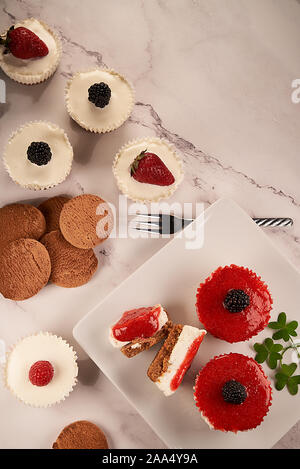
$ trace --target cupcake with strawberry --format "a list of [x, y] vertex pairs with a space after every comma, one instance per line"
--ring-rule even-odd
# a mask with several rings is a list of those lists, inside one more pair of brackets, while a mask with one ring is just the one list
[[174, 192], [183, 179], [183, 167], [182, 162], [172, 146], [165, 140], [157, 138], [144, 138], [142, 139], [130, 142], [121, 148], [114, 159], [113, 168], [113, 172], [118, 186], [121, 192], [129, 198], [138, 202], [153, 202], [170, 197]]
[[34, 18], [28, 18], [12, 26], [0, 36], [0, 66], [4, 72], [12, 79], [23, 84], [34, 84], [39, 83], [47, 79], [54, 73], [58, 66], [61, 56], [62, 51], [61, 42], [55, 32], [50, 29], [48, 25]]

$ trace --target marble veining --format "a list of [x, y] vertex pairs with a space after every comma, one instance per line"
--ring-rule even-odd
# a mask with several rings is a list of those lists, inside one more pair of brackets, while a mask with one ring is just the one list
[[[300, 105], [293, 104], [290, 97], [292, 80], [299, 77], [300, 4], [298, 0], [275, 2], [271, 0], [227, 0], [116, 0], [110, 3], [103, 0], [73, 1], [70, 9], [70, 2], [58, 0], [0, 0], [0, 30], [4, 30], [17, 20], [33, 16], [43, 19], [59, 32], [63, 46], [62, 61], [55, 75], [43, 84], [27, 87], [13, 82], [0, 72], [7, 85], [7, 104], [0, 106], [0, 152], [12, 131], [26, 121], [40, 119], [52, 121], [65, 129], [74, 148], [75, 161], [71, 175], [64, 183], [43, 193], [27, 191], [14, 185], [0, 165], [0, 205], [16, 201], [39, 202], [48, 197], [62, 193], [74, 195], [86, 192], [97, 193], [117, 206], [119, 194], [111, 172], [112, 160], [119, 148], [129, 140], [145, 136], [157, 136], [171, 141], [184, 160], [185, 180], [171, 200], [181, 202], [203, 202], [208, 206], [222, 196], [236, 200], [251, 216], [285, 216], [294, 218], [294, 227], [284, 229], [268, 229], [267, 233], [275, 244], [296, 267], [300, 268], [300, 235], [299, 220], [300, 192], [299, 127]], [[1, 385], [0, 392], [2, 420], [6, 424], [0, 425], [0, 447], [46, 448], [51, 446], [61, 428], [72, 421], [84, 418], [99, 424], [107, 434], [111, 448], [164, 448], [163, 443], [72, 339], [72, 328], [83, 315], [168, 241], [160, 239], [111, 239], [96, 250], [101, 268], [89, 284], [72, 292], [50, 285], [37, 296], [25, 302], [11, 302], [0, 298], [1, 323], [0, 338], [10, 347], [18, 338], [39, 330], [48, 330], [64, 337], [73, 345], [79, 356], [80, 373], [78, 386], [63, 404], [49, 409], [31, 409], [18, 402]], [[136, 103], [132, 115], [120, 129], [105, 135], [92, 135], [77, 126], [67, 115], [63, 99], [65, 83], [77, 70], [95, 67], [112, 67], [128, 77], [136, 89]], [[300, 448], [299, 425], [295, 425], [274, 448]]]

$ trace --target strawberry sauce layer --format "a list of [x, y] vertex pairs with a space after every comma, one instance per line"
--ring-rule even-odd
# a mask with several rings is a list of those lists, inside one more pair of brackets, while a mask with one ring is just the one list
[[114, 337], [118, 340], [124, 342], [128, 342], [133, 340], [136, 338], [147, 338], [151, 337], [158, 331], [159, 325], [159, 317], [161, 310], [161, 306], [155, 307], [144, 307], [127, 311], [123, 314], [121, 318], [112, 328], [112, 332]]
[[[220, 267], [207, 278], [204, 283], [200, 284], [197, 293], [197, 300], [196, 304], [198, 315], [200, 321], [210, 333], [219, 338], [227, 341], [231, 343], [246, 340], [255, 335], [264, 328], [268, 324], [273, 301], [266, 285], [255, 273], [246, 268], [233, 265]], [[227, 293], [230, 289], [239, 289], [244, 291], [249, 296], [250, 304], [243, 311], [236, 313], [231, 313], [224, 307], [223, 303]]]
[[[204, 418], [208, 420], [215, 430], [228, 431], [237, 432], [252, 429], [259, 425], [267, 413], [272, 401], [272, 392], [270, 384], [261, 367], [254, 359], [238, 353], [231, 353], [218, 356], [209, 361], [205, 367], [200, 371], [196, 379], [194, 396], [196, 403]], [[243, 403], [239, 404], [232, 404], [225, 401], [222, 394], [222, 389], [225, 383], [231, 380], [235, 380], [242, 384], [246, 388], [247, 396]]]
[[192, 362], [194, 358], [198, 351], [200, 345], [205, 335], [205, 331], [201, 336], [194, 340], [188, 349], [185, 357], [184, 360], [178, 369], [172, 380], [170, 384], [170, 388], [173, 392], [174, 391], [178, 388], [182, 381], [185, 374], [191, 365]]

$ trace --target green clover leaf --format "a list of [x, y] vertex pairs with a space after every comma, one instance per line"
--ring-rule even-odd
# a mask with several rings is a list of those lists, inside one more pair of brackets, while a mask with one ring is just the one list
[[255, 359], [258, 363], [262, 363], [266, 361], [271, 369], [275, 369], [277, 366], [277, 362], [281, 360], [282, 356], [279, 352], [284, 348], [281, 344], [275, 344], [271, 338], [266, 338], [262, 344], [258, 343], [254, 344], [254, 348], [257, 353]]
[[296, 363], [292, 363], [288, 365], [282, 364], [279, 372], [275, 374], [276, 381], [275, 385], [276, 389], [280, 391], [281, 390], [286, 386], [291, 395], [296, 395], [298, 391], [298, 386], [300, 383], [300, 375], [291, 376], [293, 375], [297, 368], [297, 364]]
[[296, 338], [297, 334], [296, 330], [298, 326], [298, 322], [296, 321], [292, 321], [288, 323], [286, 321], [286, 314], [283, 312], [278, 315], [277, 321], [269, 322], [268, 327], [274, 330], [276, 330], [277, 331], [273, 333], [272, 337], [274, 340], [278, 340], [282, 339], [286, 342], [290, 341], [291, 336]]

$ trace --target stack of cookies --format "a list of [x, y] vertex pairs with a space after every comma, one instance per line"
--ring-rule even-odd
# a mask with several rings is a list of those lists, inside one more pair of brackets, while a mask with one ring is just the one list
[[57, 285], [68, 288], [81, 286], [88, 282], [97, 270], [98, 261], [92, 249], [109, 237], [113, 227], [113, 214], [107, 202], [95, 195], [84, 194], [73, 198], [62, 196], [56, 196], [45, 201], [37, 208], [31, 205], [18, 203], [8, 205], [0, 209], [0, 293], [6, 298], [17, 301], [28, 299], [38, 293], [49, 281]]

